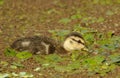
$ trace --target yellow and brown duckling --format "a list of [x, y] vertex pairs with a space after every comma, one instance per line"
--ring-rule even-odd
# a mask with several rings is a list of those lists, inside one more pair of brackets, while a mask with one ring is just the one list
[[62, 46], [54, 40], [50, 38], [43, 36], [39, 36], [27, 37], [19, 39], [12, 43], [14, 44], [11, 45], [11, 49], [12, 48], [18, 51], [26, 51], [30, 52], [34, 54], [51, 54], [57, 52], [58, 54], [60, 53], [67, 52], [65, 51], [69, 52], [77, 50], [86, 49], [85, 42], [81, 34], [80, 34], [76, 32], [73, 32], [69, 34], [65, 37], [65, 39], [62, 45]]
[[81, 34], [77, 32], [73, 32], [69, 34], [68, 34], [65, 39], [63, 43], [63, 47], [66, 51], [70, 51], [68, 52], [79, 50], [77, 51], [82, 50], [86, 50], [87, 52], [86, 44], [85, 46], [85, 41]]

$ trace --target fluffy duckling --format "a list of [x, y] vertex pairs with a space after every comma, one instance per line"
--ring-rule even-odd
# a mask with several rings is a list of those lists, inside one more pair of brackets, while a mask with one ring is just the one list
[[73, 33], [68, 34], [65, 39], [63, 43], [63, 48], [67, 51], [69, 52], [79, 50], [77, 51], [82, 50], [86, 50], [87, 52], [87, 49], [85, 45], [85, 41], [81, 34], [76, 32], [71, 32]]
[[27, 37], [19, 39], [12, 43], [14, 44], [11, 45], [11, 49], [12, 48], [18, 51], [26, 51], [30, 52], [34, 54], [50, 54], [55, 53], [55, 52], [59, 54], [73, 51], [77, 50], [81, 50], [82, 49], [87, 50], [85, 44], [85, 42], [81, 34], [80, 34], [76, 32], [73, 32], [71, 33], [66, 36], [62, 46], [54, 40], [50, 38], [43, 36], [39, 36]]
[[47, 37], [43, 36], [34, 36], [32, 37], [27, 37], [19, 39], [12, 43], [14, 44], [11, 45], [11, 49], [12, 48], [18, 51], [26, 51], [30, 52], [34, 54], [50, 54], [55, 52], [55, 43], [54, 45], [55, 41]]

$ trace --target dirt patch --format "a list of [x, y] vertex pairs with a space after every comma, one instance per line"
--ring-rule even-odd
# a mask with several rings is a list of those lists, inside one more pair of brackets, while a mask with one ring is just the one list
[[[82, 0], [77, 0], [75, 1], [71, 0], [67, 1], [63, 0], [14, 0], [8, 1], [10, 0], [5, 0], [3, 5], [0, 6], [0, 56], [0, 61], [6, 61], [10, 63], [17, 60], [14, 58], [9, 58], [5, 56], [4, 55], [4, 51], [12, 42], [18, 38], [28, 36], [38, 35], [42, 34], [47, 36], [51, 36], [51, 35], [48, 31], [50, 30], [63, 29], [61, 30], [66, 29], [72, 31], [74, 26], [77, 24], [81, 24], [84, 27], [92, 28], [101, 32], [104, 32], [111, 31], [115, 33], [115, 35], [119, 36], [120, 34], [120, 18], [119, 20], [120, 14], [120, 7], [119, 3], [114, 2], [110, 4], [103, 5], [100, 3], [96, 4], [92, 4], [91, 0], [86, 1]], [[31, 73], [35, 75], [35, 78], [57, 78], [55, 77], [62, 78], [87, 78], [102, 78], [97, 75], [93, 76], [87, 76], [87, 72], [74, 74], [69, 74], [57, 72], [51, 68], [51, 69], [42, 70], [39, 74], [32, 70], [36, 68], [36, 67], [40, 67], [40, 64], [36, 62], [35, 61], [32, 57], [31, 59], [24, 61], [23, 64], [25, 67], [26, 68], [14, 69], [16, 70], [6, 69], [5, 67], [6, 72], [12, 72], [12, 71], [16, 72], [25, 71]], [[90, 20], [85, 21], [81, 19], [72, 20], [72, 21], [66, 24], [59, 23], [59, 21], [63, 18], [68, 18], [77, 13], [81, 13], [81, 15], [85, 18], [89, 17]], [[114, 71], [116, 72], [111, 72], [103, 78], [115, 78], [120, 75], [119, 72], [120, 72], [119, 67]], [[92, 17], [97, 18], [102, 17], [104, 21], [102, 22], [97, 22], [94, 20], [96, 22], [90, 22], [91, 18]]]

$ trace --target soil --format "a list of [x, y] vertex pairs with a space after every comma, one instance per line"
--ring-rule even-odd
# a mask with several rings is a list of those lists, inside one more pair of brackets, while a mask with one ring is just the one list
[[[10, 63], [14, 61], [16, 61], [16, 59], [11, 57], [6, 57], [4, 54], [4, 50], [15, 40], [21, 37], [31, 36], [36, 35], [40, 35], [42, 34], [47, 36], [49, 37], [52, 35], [47, 31], [51, 30], [62, 29], [66, 29], [72, 31], [75, 24], [80, 24], [83, 26], [92, 28], [101, 32], [104, 32], [113, 31], [115, 35], [116, 35], [120, 36], [120, 4], [116, 3], [110, 4], [111, 5], [93, 4], [92, 5], [91, 0], [66, 0], [4, 0], [4, 4], [2, 5], [0, 5], [0, 60], [6, 61]], [[38, 75], [33, 69], [40, 66], [40, 64], [36, 62], [34, 62], [36, 61], [32, 58], [23, 62], [23, 65], [25, 65], [25, 68], [15, 69], [17, 70], [6, 69], [6, 71], [10, 72], [14, 71], [15, 72], [25, 71], [31, 73], [35, 75], [35, 78], [80, 78], [118, 78], [116, 77], [120, 75], [119, 73], [120, 71], [119, 67], [113, 72], [107, 73], [109, 74], [104, 77], [101, 77], [97, 75], [92, 76], [88, 76], [86, 72], [74, 74], [69, 74], [57, 72], [51, 68], [52, 69], [47, 69], [42, 71], [43, 75]], [[78, 9], [82, 14], [86, 16], [97, 17], [104, 17], [105, 21], [101, 23], [92, 23], [88, 25], [80, 20], [71, 21], [70, 23], [66, 24], [62, 24], [58, 22], [61, 18], [70, 18], [71, 15], [75, 14]], [[106, 11], [108, 10], [110, 10], [115, 13], [112, 15], [106, 15]]]

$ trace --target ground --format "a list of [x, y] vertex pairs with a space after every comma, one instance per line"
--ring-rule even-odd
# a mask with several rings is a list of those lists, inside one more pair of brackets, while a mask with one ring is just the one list
[[[55, 29], [63, 30], [68, 30], [72, 31], [75, 25], [78, 24], [79, 24], [84, 27], [91, 28], [100, 32], [105, 32], [112, 31], [116, 36], [120, 36], [120, 1], [104, 0], [106, 1], [94, 0], [68, 0], [70, 1], [66, 0], [4, 0], [4, 3], [0, 5], [0, 61], [6, 61], [9, 63], [10, 63], [16, 60], [15, 58], [11, 57], [6, 57], [4, 54], [4, 50], [15, 40], [21, 37], [31, 36], [36, 35], [45, 35], [49, 37], [51, 37], [51, 33], [49, 33], [49, 30], [57, 30]], [[31, 58], [29, 59], [24, 61], [23, 64], [24, 66], [25, 64], [25, 68], [21, 68], [13, 70], [12, 70], [9, 68], [0, 69], [0, 72], [6, 71], [7, 72], [18, 72], [23, 71], [28, 72], [34, 74], [35, 77], [34, 78], [65, 78], [101, 78], [97, 74], [93, 76], [89, 76], [88, 77], [87, 72], [71, 74], [66, 74], [66, 72], [63, 73], [57, 72], [51, 68], [47, 69], [42, 71], [43, 75], [39, 75], [34, 71], [32, 70], [36, 68], [36, 67], [40, 67], [40, 64], [36, 62], [33, 58]], [[114, 70], [116, 72], [111, 72], [109, 73], [105, 76], [103, 78], [119, 78], [116, 76], [120, 75], [119, 73], [120, 71], [119, 67]], [[70, 22], [68, 18], [72, 18], [71, 16], [76, 14], [81, 14], [82, 16], [83, 17], [80, 16], [76, 17], [81, 19], [76, 19], [71, 21]], [[60, 21], [61, 19], [65, 19], [63, 18], [67, 18], [66, 21]], [[96, 23], [96, 19], [99, 19], [98, 23], [97, 21]], [[94, 20], [91, 19], [94, 18]], [[117, 51], [120, 52], [120, 50]], [[87, 18], [86, 20], [84, 19]]]

